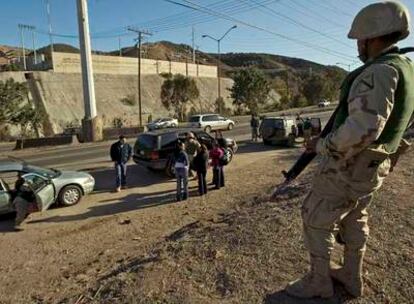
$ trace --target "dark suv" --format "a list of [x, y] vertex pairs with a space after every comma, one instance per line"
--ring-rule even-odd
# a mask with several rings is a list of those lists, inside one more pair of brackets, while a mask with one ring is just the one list
[[[139, 135], [134, 146], [134, 152], [133, 159], [135, 163], [142, 165], [151, 170], [165, 171], [169, 177], [174, 175], [173, 164], [173, 154], [178, 140], [184, 141], [188, 132], [192, 132], [200, 143], [205, 144], [210, 151], [215, 138], [204, 131], [199, 129], [187, 128], [182, 129], [166, 130], [155, 130], [150, 132], [146, 132]], [[238, 148], [234, 139], [220, 138], [218, 140], [221, 147], [229, 150], [229, 163], [232, 159], [234, 154]]]

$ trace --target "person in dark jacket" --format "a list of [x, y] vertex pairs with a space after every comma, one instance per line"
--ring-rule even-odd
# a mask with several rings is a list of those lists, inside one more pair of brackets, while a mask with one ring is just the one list
[[176, 174], [177, 182], [177, 191], [176, 195], [177, 201], [187, 200], [188, 196], [188, 173], [190, 165], [189, 159], [187, 154], [185, 151], [185, 144], [179, 140], [178, 144], [178, 148], [175, 154], [175, 162], [174, 166]]
[[198, 189], [200, 196], [201, 196], [207, 193], [207, 189], [206, 176], [207, 173], [209, 156], [207, 147], [203, 144], [198, 148], [197, 154], [194, 159], [194, 167], [197, 173], [198, 185]]
[[17, 181], [15, 183], [15, 189], [13, 195], [14, 199], [13, 200], [13, 205], [16, 211], [15, 226], [15, 230], [20, 230], [20, 226], [25, 220], [28, 216], [30, 212], [29, 204], [36, 202], [36, 198], [34, 193], [19, 172]]
[[127, 162], [131, 159], [132, 153], [132, 149], [130, 145], [126, 143], [125, 136], [121, 135], [118, 141], [111, 145], [110, 153], [111, 159], [114, 163], [116, 174], [116, 192], [121, 191], [121, 188], [126, 188], [127, 168]]
[[256, 114], [252, 114], [250, 122], [250, 124], [252, 132], [252, 141], [258, 141], [259, 134], [259, 130], [260, 122], [259, 118]]

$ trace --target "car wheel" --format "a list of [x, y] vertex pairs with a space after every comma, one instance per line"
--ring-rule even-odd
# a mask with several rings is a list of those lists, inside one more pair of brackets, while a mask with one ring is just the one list
[[234, 153], [233, 149], [229, 148], [227, 149], [229, 153], [229, 157], [228, 162], [229, 163], [233, 160], [234, 154]]
[[172, 158], [168, 160], [165, 170], [167, 176], [171, 178], [175, 176], [175, 172], [174, 163], [172, 159]]
[[229, 123], [228, 128], [226, 129], [231, 130], [232, 130], [234, 126], [234, 124], [233, 123]]
[[210, 133], [212, 129], [211, 130], [211, 126], [206, 126], [204, 129], [205, 132]]
[[62, 206], [69, 206], [76, 205], [81, 200], [82, 196], [82, 191], [80, 187], [76, 185], [68, 185], [61, 190], [58, 197], [59, 201]]

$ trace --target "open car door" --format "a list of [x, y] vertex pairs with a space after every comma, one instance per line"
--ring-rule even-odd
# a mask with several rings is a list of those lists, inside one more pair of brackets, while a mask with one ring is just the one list
[[32, 173], [29, 173], [22, 176], [28, 184], [35, 195], [39, 211], [45, 211], [54, 203], [56, 195], [56, 191], [54, 186], [52, 182], [48, 179], [46, 179], [36, 174]]
[[312, 136], [318, 136], [321, 132], [322, 128], [321, 119], [319, 118], [311, 118], [312, 132]]
[[5, 213], [12, 210], [11, 206], [12, 204], [11, 200], [11, 196], [9, 192], [9, 190], [6, 183], [1, 179], [0, 180], [0, 214], [3, 213]]

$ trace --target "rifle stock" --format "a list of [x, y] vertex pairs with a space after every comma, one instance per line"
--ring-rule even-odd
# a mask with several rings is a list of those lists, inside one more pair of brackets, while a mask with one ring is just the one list
[[[298, 176], [300, 175], [303, 170], [307, 167], [312, 160], [316, 157], [317, 153], [315, 152], [310, 152], [304, 151], [299, 158], [291, 168], [287, 171], [283, 170], [282, 173], [285, 179], [285, 182], [289, 182], [293, 180]], [[332, 130], [336, 114], [338, 110], [339, 106], [335, 109], [335, 110], [333, 114], [331, 116], [328, 122], [323, 129], [320, 134], [320, 138], [323, 138], [327, 136], [331, 131]]]

